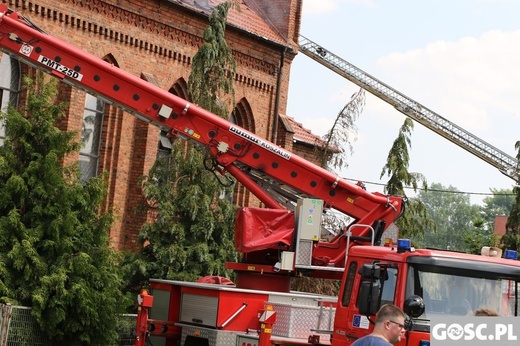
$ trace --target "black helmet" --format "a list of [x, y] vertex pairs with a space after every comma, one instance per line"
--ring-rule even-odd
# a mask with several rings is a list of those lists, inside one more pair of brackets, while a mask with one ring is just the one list
[[404, 312], [408, 315], [414, 318], [416, 318], [420, 316], [424, 313], [425, 309], [425, 305], [424, 301], [421, 296], [415, 295], [414, 295], [407, 297], [404, 303]]

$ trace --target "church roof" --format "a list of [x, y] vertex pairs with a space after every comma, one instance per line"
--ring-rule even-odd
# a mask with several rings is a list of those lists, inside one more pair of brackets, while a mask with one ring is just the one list
[[[284, 46], [288, 46], [286, 40], [282, 35], [278, 33], [274, 25], [270, 22], [268, 18], [256, 4], [255, 0], [240, 0], [240, 8], [239, 10], [232, 6], [228, 12], [227, 25], [244, 31], [259, 38]], [[199, 13], [209, 17], [214, 8], [221, 3], [229, 0], [167, 0], [170, 2]]]

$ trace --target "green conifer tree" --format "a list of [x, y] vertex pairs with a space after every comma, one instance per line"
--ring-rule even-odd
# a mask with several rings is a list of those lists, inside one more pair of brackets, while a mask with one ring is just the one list
[[32, 307], [32, 312], [43, 331], [55, 345], [109, 345], [117, 343], [117, 324], [118, 314], [123, 306], [122, 281], [116, 265], [118, 260], [115, 253], [109, 246], [108, 230], [111, 224], [111, 215], [99, 211], [105, 189], [101, 179], [91, 179], [85, 186], [79, 182], [77, 166], [63, 166], [64, 157], [79, 150], [79, 144], [72, 142], [76, 134], [59, 130], [55, 124], [63, 114], [63, 104], [55, 104], [56, 88], [55, 80], [46, 83], [41, 74], [34, 79], [26, 78], [25, 82], [28, 98], [25, 106], [19, 111], [13, 108], [2, 114], [0, 119], [6, 123], [6, 138], [0, 149], [0, 298], [2, 302]]
[[204, 42], [193, 58], [192, 70], [189, 78], [188, 85], [189, 93], [193, 101], [204, 108], [227, 119], [229, 118], [228, 105], [234, 105], [234, 95], [233, 80], [236, 70], [236, 63], [232, 55], [232, 50], [228, 47], [225, 37], [226, 22], [229, 9], [234, 6], [233, 2], [228, 1], [220, 4], [215, 7], [209, 17], [209, 25], [204, 32]]
[[408, 237], [420, 242], [424, 234], [424, 230], [427, 225], [435, 227], [431, 220], [427, 217], [427, 212], [425, 207], [421, 201], [415, 198], [407, 198], [405, 191], [405, 187], [412, 187], [415, 192], [422, 182], [423, 189], [427, 190], [427, 183], [425, 178], [422, 174], [408, 171], [410, 158], [408, 148], [411, 147], [411, 135], [414, 125], [411, 119], [407, 118], [401, 127], [399, 133], [390, 150], [387, 158], [387, 162], [383, 168], [380, 177], [387, 175], [389, 179], [386, 186], [386, 193], [392, 195], [399, 195], [407, 199], [407, 205], [404, 214], [397, 220], [396, 224], [399, 228], [399, 237], [404, 238]]
[[147, 244], [142, 250], [147, 276], [189, 281], [194, 281], [203, 276], [213, 275], [218, 276], [229, 276], [224, 267], [225, 261], [236, 261], [234, 241], [234, 220], [235, 208], [228, 200], [219, 198], [224, 189], [211, 173], [207, 171], [202, 163], [204, 159], [204, 152], [192, 146], [186, 146], [184, 142], [177, 141], [172, 144], [172, 164], [165, 179], [160, 162], [152, 169], [149, 176], [154, 178], [146, 180], [143, 186], [145, 196], [152, 202], [157, 214], [155, 222], [144, 225], [140, 235], [143, 242]]
[[[206, 151], [189, 143], [175, 141], [172, 146], [171, 164], [168, 169], [166, 161], [158, 160], [143, 182], [143, 192], [156, 214], [155, 221], [143, 226], [140, 235], [143, 246], [136, 260], [129, 259], [130, 265], [127, 269], [134, 287], [143, 286], [149, 277], [193, 281], [203, 276], [232, 276], [224, 267], [225, 261], [237, 261], [237, 256], [234, 244], [234, 219], [236, 208], [231, 204], [232, 185], [222, 186], [215, 177], [211, 160], [206, 160]], [[192, 102], [225, 118], [229, 117], [228, 104], [224, 101], [233, 96], [233, 78], [235, 71], [235, 63], [224, 37], [227, 14], [233, 3], [227, 2], [216, 6], [210, 16], [210, 24], [203, 34], [205, 42], [194, 57], [188, 87]]]

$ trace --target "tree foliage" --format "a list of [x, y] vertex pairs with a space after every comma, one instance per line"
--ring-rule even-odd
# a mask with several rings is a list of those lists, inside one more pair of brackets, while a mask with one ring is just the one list
[[35, 79], [24, 78], [28, 97], [26, 105], [18, 111], [12, 108], [0, 116], [6, 124], [6, 139], [0, 149], [0, 299], [4, 302], [32, 307], [32, 311], [43, 331], [52, 340], [54, 345], [73, 345], [114, 344], [118, 336], [116, 331], [118, 314], [125, 305], [121, 291], [122, 281], [117, 268], [118, 259], [114, 250], [109, 247], [108, 233], [112, 218], [110, 214], [101, 212], [101, 206], [106, 188], [101, 178], [91, 179], [85, 186], [79, 182], [77, 166], [63, 166], [65, 156], [78, 152], [79, 144], [74, 142], [75, 134], [59, 130], [55, 124], [63, 115], [63, 104], [55, 103], [56, 89], [55, 81], [46, 82], [39, 73]]
[[162, 161], [158, 161], [143, 184], [144, 194], [158, 214], [155, 222], [144, 225], [140, 234], [141, 241], [145, 244], [141, 253], [144, 262], [139, 263], [144, 270], [143, 277], [157, 277], [167, 279], [194, 281], [205, 275], [229, 276], [224, 267], [224, 262], [237, 260], [234, 248], [234, 207], [228, 200], [219, 198], [224, 189], [203, 166], [204, 154], [200, 149], [190, 146], [186, 149], [185, 143], [177, 141], [172, 144], [172, 160], [175, 164], [171, 165], [166, 178]]
[[478, 240], [482, 240], [479, 248], [477, 245], [472, 252], [479, 253], [482, 246], [496, 246], [501, 243], [498, 238], [494, 233], [495, 229], [495, 216], [509, 215], [513, 208], [515, 202], [515, 198], [512, 189], [493, 189], [492, 187], [491, 191], [493, 195], [483, 199], [484, 206], [481, 208], [482, 224], [482, 234], [477, 234], [472, 238], [468, 238], [468, 243], [478, 244]]
[[[480, 215], [480, 209], [478, 205], [471, 205], [469, 194], [462, 194], [455, 188], [451, 186], [446, 187], [438, 183], [434, 183], [429, 187], [428, 191], [420, 191], [417, 198], [422, 201], [427, 211], [428, 218], [434, 223], [425, 227], [424, 240], [423, 245], [427, 247], [431, 247], [461, 251], [466, 251], [472, 248], [478, 248], [480, 252], [481, 242], [489, 243], [492, 239], [492, 232], [483, 229], [483, 220]], [[472, 244], [478, 239], [477, 245]]]
[[417, 241], [421, 241], [425, 228], [432, 224], [431, 220], [427, 216], [426, 209], [422, 202], [416, 198], [406, 198], [405, 187], [412, 187], [416, 193], [420, 183], [425, 190], [427, 189], [427, 183], [425, 178], [422, 174], [408, 171], [410, 159], [408, 148], [411, 147], [411, 135], [413, 128], [413, 123], [411, 119], [407, 118], [401, 127], [399, 133], [390, 150], [387, 158], [387, 162], [383, 168], [380, 177], [387, 175], [389, 179], [386, 185], [386, 193], [392, 195], [399, 195], [404, 196], [407, 200], [407, 205], [404, 214], [397, 220], [396, 224], [399, 229], [399, 236], [412, 238]]
[[496, 246], [500, 244], [500, 240], [498, 235], [494, 233], [495, 229], [495, 217], [501, 215], [508, 215], [512, 209], [514, 202], [514, 198], [510, 189], [493, 189], [492, 187], [491, 191], [493, 195], [483, 199], [483, 206], [480, 207], [480, 218], [474, 221], [475, 230], [466, 235], [465, 242], [467, 247], [466, 251], [475, 254], [480, 254], [483, 246]]
[[[506, 233], [501, 240], [505, 248], [518, 251], [520, 250], [520, 184], [520, 167], [517, 167], [516, 174], [516, 181], [517, 183], [513, 189], [513, 193], [515, 197], [514, 203], [509, 214], [508, 219], [506, 225]], [[520, 161], [520, 141], [517, 141], [515, 145], [517, 152], [516, 158], [519, 163]]]
[[355, 122], [363, 110], [365, 103], [365, 91], [360, 88], [357, 92], [352, 95], [349, 101], [338, 114], [331, 128], [323, 138], [325, 143], [322, 145], [317, 144], [315, 148], [318, 148], [320, 160], [320, 166], [326, 168], [341, 168], [346, 166], [346, 154], [352, 153], [351, 136], [356, 132]]
[[[236, 63], [233, 58], [231, 49], [228, 47], [225, 37], [226, 22], [229, 9], [233, 6], [233, 2], [225, 2], [216, 6], [209, 17], [209, 26], [205, 29], [203, 38], [204, 42], [193, 58], [192, 71], [190, 75], [188, 84], [189, 94], [194, 102], [198, 103], [202, 107], [212, 112], [228, 118], [228, 114], [227, 110], [229, 103], [234, 104], [234, 99], [233, 78], [236, 71]], [[229, 102], [224, 101], [231, 96]]]
[[490, 189], [492, 196], [485, 197], [483, 200], [483, 215], [486, 221], [486, 227], [492, 230], [494, 222], [495, 216], [500, 215], [509, 215], [513, 207], [515, 200], [513, 192], [511, 189], [496, 189], [492, 188]]
[[[143, 226], [139, 236], [143, 245], [137, 259], [131, 261], [129, 273], [132, 277], [132, 282], [138, 286], [151, 277], [192, 281], [206, 275], [228, 276], [232, 275], [224, 267], [225, 261], [237, 261], [237, 256], [234, 244], [234, 225], [235, 209], [230, 200], [232, 185], [223, 186], [215, 177], [216, 173], [213, 160], [207, 158], [204, 150], [191, 144], [175, 140], [172, 146], [171, 166], [164, 160], [158, 160], [143, 182], [144, 195], [151, 205], [155, 214], [155, 221]], [[204, 35], [205, 42], [194, 58], [188, 88], [193, 101], [202, 107], [226, 118], [228, 114], [227, 107], [221, 101], [229, 93], [233, 93], [233, 76], [235, 65], [224, 38], [224, 33], [227, 13], [232, 3], [223, 3], [215, 7], [210, 17], [210, 24]]]
[[474, 227], [470, 229], [465, 233], [464, 237], [465, 249], [464, 251], [468, 253], [480, 255], [483, 246], [496, 246], [498, 243], [498, 236], [492, 232], [489, 231], [485, 226], [482, 219], [477, 219], [472, 222]]

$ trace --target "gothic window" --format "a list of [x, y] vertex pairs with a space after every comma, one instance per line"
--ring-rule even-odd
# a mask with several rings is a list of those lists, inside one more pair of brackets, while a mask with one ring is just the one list
[[169, 166], [171, 152], [172, 150], [172, 145], [171, 140], [167, 135], [167, 131], [165, 131], [161, 130], [158, 147], [157, 155], [157, 159], [163, 159], [167, 161], [167, 166]]
[[[17, 107], [18, 95], [20, 88], [20, 82], [21, 74], [19, 61], [6, 54], [3, 54], [0, 61], [0, 107], [1, 111], [6, 112], [9, 105]], [[5, 137], [5, 124], [0, 122], [0, 146], [3, 142]]]
[[81, 174], [81, 180], [85, 182], [92, 177], [97, 176], [98, 172], [98, 168], [100, 149], [101, 136], [103, 120], [105, 109], [105, 102], [93, 95], [87, 94], [86, 97], [83, 118], [83, 122], [81, 136], [81, 140], [82, 146], [79, 155], [79, 166]]
[[[165, 131], [161, 131], [159, 139], [158, 147], [157, 158], [158, 159], [164, 158], [167, 162], [167, 168], [169, 168], [170, 162], [170, 158], [172, 147], [171, 138], [167, 136], [169, 134]], [[187, 85], [184, 79], [180, 77], [169, 90], [170, 93], [181, 98], [186, 99], [188, 98], [187, 93]]]
[[[255, 131], [255, 126], [253, 114], [250, 106], [248, 101], [244, 98], [237, 103], [230, 117], [230, 121], [247, 130], [254, 133]], [[233, 196], [233, 200], [235, 204], [241, 206], [245, 206], [249, 204], [250, 192], [241, 184], [236, 184], [234, 190]]]

